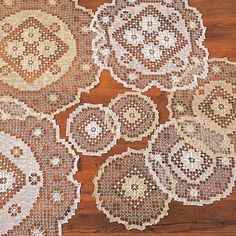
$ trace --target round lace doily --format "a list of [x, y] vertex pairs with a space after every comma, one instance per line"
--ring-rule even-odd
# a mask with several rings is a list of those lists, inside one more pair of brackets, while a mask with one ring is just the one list
[[[196, 150], [194, 147], [179, 136], [175, 127], [171, 122], [167, 122], [167, 123], [158, 128], [154, 134], [148, 146], [146, 158], [146, 164], [150, 172], [158, 182], [161, 189], [172, 196], [175, 200], [183, 202], [186, 205], [196, 205], [201, 206], [205, 204], [210, 204], [227, 196], [231, 193], [234, 186], [234, 182], [236, 179], [236, 161], [234, 158], [216, 157], [218, 158], [212, 157], [202, 151]], [[163, 180], [163, 173], [165, 174], [167, 181], [167, 186]], [[170, 184], [171, 180], [174, 184], [174, 188], [170, 188]], [[161, 166], [161, 172], [159, 166]]]
[[109, 108], [115, 112], [118, 117], [119, 121], [121, 124], [121, 137], [128, 141], [135, 141], [142, 140], [142, 138], [148, 136], [155, 128], [159, 123], [159, 114], [157, 108], [155, 104], [149, 97], [145, 96], [140, 93], [136, 92], [127, 92], [123, 94], [119, 94], [115, 99], [113, 99], [109, 105]]
[[98, 209], [104, 212], [111, 222], [117, 222], [125, 225], [128, 230], [133, 229], [144, 230], [146, 226], [157, 224], [160, 220], [162, 218], [168, 214], [168, 204], [170, 203], [171, 199], [168, 194], [163, 193], [158, 187], [145, 166], [145, 159], [144, 150], [140, 151], [130, 149], [123, 154], [110, 157], [100, 168], [98, 175], [94, 180], [95, 188], [93, 195], [95, 196]]
[[108, 108], [101, 105], [85, 104], [80, 106], [72, 113], [67, 121], [67, 135], [69, 136], [69, 140], [74, 146], [77, 150], [81, 152], [85, 155], [100, 156], [105, 153], [106, 153], [115, 145], [117, 141], [120, 137], [120, 124], [116, 115]]
[[169, 104], [170, 118], [175, 125], [180, 135], [193, 146], [208, 153], [211, 156], [236, 157], [236, 86], [235, 82], [236, 78], [236, 64], [228, 61], [227, 59], [213, 59], [209, 61], [209, 74], [207, 80], [199, 80], [198, 85], [195, 89], [186, 91], [178, 91], [169, 95]]
[[78, 157], [74, 153], [63, 141], [59, 140], [58, 128], [54, 122], [44, 119], [40, 119], [30, 116], [22, 120], [12, 119], [0, 120], [0, 217], [1, 223], [0, 234], [9, 236], [22, 235], [62, 235], [62, 224], [67, 222], [69, 218], [73, 215], [80, 199], [80, 184], [73, 180], [73, 176], [76, 171]]
[[99, 83], [99, 78], [100, 70], [94, 63], [92, 57], [92, 41], [95, 36], [89, 29], [93, 16], [92, 11], [87, 10], [77, 5], [77, 1], [69, 0], [71, 1], [62, 0], [58, 1], [52, 0], [39, 1], [25, 0], [1, 0], [0, 5], [1, 12], [0, 15], [0, 84], [1, 89], [0, 95], [8, 95], [13, 97], [26, 104], [37, 112], [41, 112], [50, 115], [54, 115], [79, 101], [81, 91], [87, 91]]
[[197, 78], [207, 76], [208, 68], [207, 62], [208, 56], [208, 51], [203, 45], [206, 29], [203, 25], [201, 14], [194, 8], [189, 6], [187, 0], [180, 0], [176, 1], [168, 0], [113, 0], [112, 3], [104, 4], [99, 8], [91, 25], [91, 28], [97, 35], [93, 42], [94, 59], [102, 68], [109, 69], [116, 80], [120, 82], [126, 87], [141, 91], [145, 91], [152, 86], [156, 86], [161, 89], [167, 91], [172, 91], [193, 88], [197, 83]]

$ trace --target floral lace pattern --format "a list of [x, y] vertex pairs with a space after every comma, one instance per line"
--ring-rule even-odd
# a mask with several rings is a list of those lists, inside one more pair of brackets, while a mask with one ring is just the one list
[[159, 121], [159, 114], [156, 107], [154, 103], [149, 97], [145, 96], [140, 93], [136, 92], [128, 92], [119, 95], [114, 99], [113, 99], [109, 105], [110, 109], [114, 111], [117, 115], [120, 123], [121, 123], [121, 137], [128, 141], [135, 141], [140, 140], [144, 137], [148, 136], [155, 128]]
[[[183, 202], [186, 205], [196, 205], [201, 206], [204, 204], [210, 204], [227, 196], [231, 193], [234, 186], [234, 182], [236, 179], [236, 161], [234, 158], [220, 157], [215, 158], [210, 156], [204, 152], [196, 149], [182, 138], [179, 136], [175, 127], [171, 122], [167, 122], [167, 123], [158, 128], [152, 137], [147, 150], [146, 160], [146, 164], [150, 172], [158, 182], [160, 184], [160, 188], [165, 192], [171, 195], [175, 200]], [[166, 170], [165, 174], [168, 181], [173, 181], [175, 186], [171, 189], [169, 184], [166, 188], [165, 182], [163, 182], [163, 170]], [[159, 166], [163, 166], [161, 173]]]
[[63, 110], [79, 101], [81, 91], [87, 91], [99, 83], [99, 79], [100, 69], [93, 63], [91, 47], [94, 36], [88, 29], [93, 17], [93, 13], [77, 5], [76, 1], [49, 1], [15, 0], [9, 5], [6, 0], [0, 2], [1, 11], [0, 16], [0, 83], [1, 88], [0, 95], [8, 95], [26, 104], [35, 111], [51, 115]]
[[78, 158], [71, 149], [58, 138], [58, 127], [52, 122], [47, 119], [39, 119], [33, 116], [29, 116], [24, 120], [10, 119], [4, 120], [0, 120], [0, 219], [2, 223], [0, 229], [0, 235], [62, 235], [61, 225], [66, 222], [74, 213], [80, 198], [80, 184], [73, 180], [73, 176]]
[[207, 62], [208, 56], [208, 51], [202, 44], [205, 38], [205, 28], [201, 19], [201, 15], [196, 9], [189, 6], [187, 0], [171, 1], [157, 0], [159, 1], [147, 0], [136, 0], [132, 1], [128, 0], [113, 0], [112, 3], [102, 5], [98, 10], [92, 23], [91, 28], [97, 35], [93, 42], [94, 58], [98, 65], [111, 71], [114, 78], [120, 82], [126, 87], [141, 91], [145, 91], [152, 86], [156, 86], [161, 89], [167, 91], [172, 91], [193, 88], [197, 83], [197, 78], [207, 76], [208, 68]]
[[122, 154], [111, 157], [101, 166], [97, 177], [94, 179], [95, 189], [93, 194], [96, 198], [97, 205], [98, 209], [104, 212], [111, 222], [118, 222], [124, 224], [127, 229], [135, 229], [144, 230], [146, 226], [156, 224], [168, 213], [168, 205], [171, 200], [169, 196], [161, 191], [155, 182], [145, 166], [145, 158], [143, 150], [139, 151], [129, 149], [128, 151]]
[[81, 152], [85, 155], [100, 156], [105, 153], [109, 151], [116, 143], [120, 136], [120, 125], [117, 116], [108, 108], [104, 107], [101, 105], [83, 104], [85, 105], [80, 106], [72, 113], [67, 121], [67, 135], [69, 136], [69, 140], [74, 146], [77, 150]]
[[226, 59], [213, 59], [209, 61], [209, 74], [207, 80], [199, 80], [198, 85], [195, 89], [186, 91], [177, 91], [169, 96], [169, 104], [170, 118], [175, 125], [180, 135], [192, 145], [201, 150], [203, 150], [211, 156], [219, 157], [218, 156], [236, 157], [236, 141], [235, 137], [236, 133], [236, 86], [235, 82], [236, 76], [236, 67], [235, 63], [230, 62]]

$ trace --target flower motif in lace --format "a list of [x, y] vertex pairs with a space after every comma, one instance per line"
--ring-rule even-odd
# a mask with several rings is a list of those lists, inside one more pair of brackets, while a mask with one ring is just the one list
[[71, 149], [71, 148], [58, 138], [58, 128], [54, 122], [47, 119], [41, 119], [34, 116], [29, 116], [21, 120], [8, 118], [5, 120], [0, 120], [0, 211], [1, 221], [0, 234], [12, 236], [17, 235], [62, 235], [62, 224], [67, 222], [74, 213], [80, 198], [80, 184], [73, 180], [72, 176], [75, 172], [78, 158]]

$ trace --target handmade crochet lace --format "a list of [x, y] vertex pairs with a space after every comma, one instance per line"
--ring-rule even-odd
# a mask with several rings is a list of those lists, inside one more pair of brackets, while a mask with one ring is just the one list
[[[198, 150], [178, 135], [178, 133], [175, 127], [170, 121], [165, 124], [160, 126], [153, 135], [146, 152], [146, 164], [150, 172], [158, 183], [161, 190], [171, 195], [176, 201], [180, 201], [187, 205], [196, 205], [201, 206], [204, 204], [210, 204], [223, 198], [229, 195], [232, 191], [236, 177], [236, 161], [234, 158], [220, 157], [215, 158], [210, 156], [203, 151]], [[166, 182], [164, 181], [163, 174], [166, 176]], [[171, 181], [174, 185], [170, 186]]]

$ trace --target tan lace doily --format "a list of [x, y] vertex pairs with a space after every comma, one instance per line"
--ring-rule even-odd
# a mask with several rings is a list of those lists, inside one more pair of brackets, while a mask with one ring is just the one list
[[[146, 160], [146, 164], [150, 172], [158, 182], [162, 191], [171, 195], [175, 200], [183, 202], [186, 205], [196, 205], [201, 206], [204, 204], [210, 204], [227, 196], [232, 192], [236, 178], [236, 159], [232, 158], [219, 157], [215, 158], [210, 156], [204, 152], [196, 149], [182, 138], [179, 136], [175, 127], [171, 122], [167, 122], [167, 123], [158, 128], [152, 137], [147, 150]], [[166, 174], [166, 182], [163, 181], [163, 174]], [[170, 188], [170, 182], [175, 184]]]
[[142, 138], [148, 136], [155, 128], [159, 123], [159, 114], [156, 107], [154, 103], [149, 97], [145, 96], [140, 93], [136, 92], [128, 92], [119, 95], [114, 99], [113, 99], [109, 105], [110, 109], [114, 111], [118, 117], [119, 121], [121, 124], [121, 137], [128, 141], [135, 141], [142, 140]]
[[8, 95], [13, 97], [26, 104], [36, 111], [51, 115], [63, 110], [79, 100], [81, 91], [87, 91], [99, 83], [99, 77], [100, 71], [97, 66], [93, 63], [91, 46], [94, 35], [89, 29], [93, 16], [92, 12], [77, 5], [77, 1], [69, 0], [62, 0], [58, 1], [50, 0], [41, 1], [23, 0], [1, 0], [0, 5], [0, 86], [1, 88], [0, 95]]
[[120, 82], [125, 86], [135, 90], [144, 91], [152, 86], [156, 86], [166, 91], [174, 91], [180, 89], [186, 89], [194, 87], [197, 83], [197, 78], [207, 76], [207, 67], [208, 51], [203, 45], [206, 30], [202, 21], [201, 14], [194, 8], [189, 6], [187, 0], [180, 0], [176, 1], [168, 0], [113, 0], [112, 3], [102, 5], [98, 10], [92, 23], [91, 28], [97, 35], [93, 42], [94, 60], [103, 68], [110, 70], [114, 78]]
[[128, 151], [122, 154], [111, 157], [101, 166], [97, 177], [94, 178], [95, 189], [93, 194], [96, 198], [97, 205], [98, 209], [104, 212], [111, 222], [117, 222], [125, 225], [128, 230], [133, 229], [144, 230], [146, 226], [156, 224], [165, 216], [168, 214], [168, 205], [172, 199], [160, 190], [145, 166], [145, 159], [144, 150], [139, 151], [130, 149]]
[[67, 135], [69, 136], [69, 140], [74, 146], [77, 150], [81, 152], [85, 155], [100, 156], [105, 153], [109, 151], [116, 143], [120, 136], [120, 124], [116, 115], [108, 108], [100, 104], [96, 105], [90, 104], [85, 104], [80, 106], [72, 113], [67, 121]]
[[198, 85], [195, 89], [186, 91], [178, 91], [169, 95], [169, 104], [170, 118], [175, 125], [180, 135], [193, 146], [208, 153], [211, 156], [236, 157], [236, 81], [236, 64], [225, 59], [213, 59], [209, 61], [209, 74], [207, 80], [199, 80]]
[[80, 199], [80, 184], [73, 180], [73, 175], [75, 172], [78, 158], [71, 149], [64, 144], [59, 138], [58, 128], [54, 122], [46, 119], [40, 119], [30, 116], [22, 120], [12, 119], [0, 120], [0, 222], [1, 220], [0, 234], [9, 236], [24, 235], [62, 235], [62, 230], [61, 225], [67, 222], [69, 218], [73, 215]]

